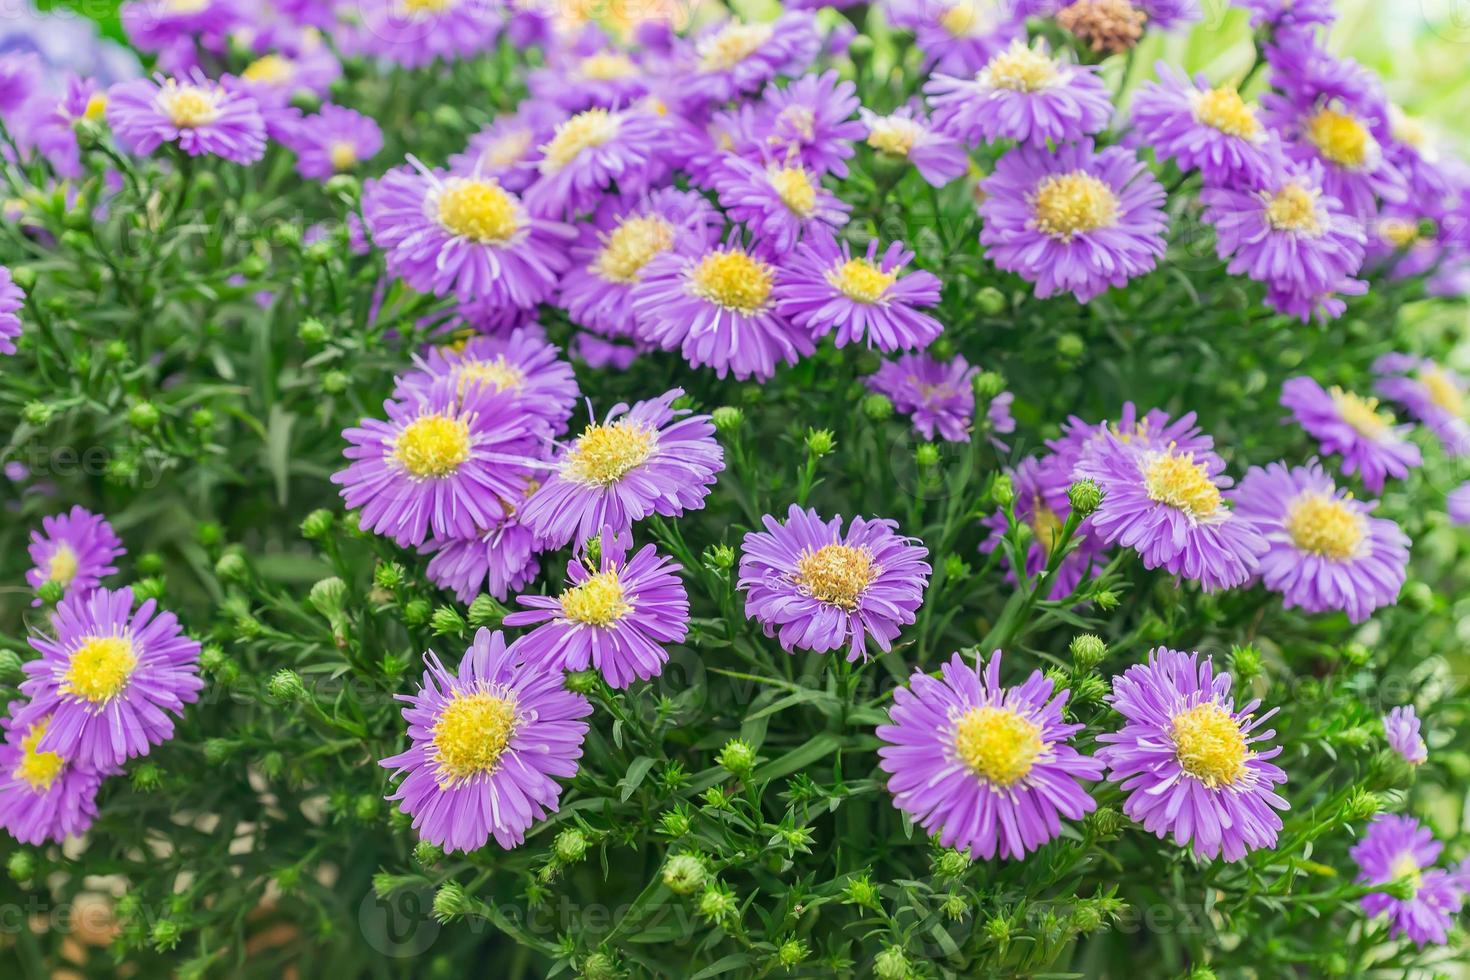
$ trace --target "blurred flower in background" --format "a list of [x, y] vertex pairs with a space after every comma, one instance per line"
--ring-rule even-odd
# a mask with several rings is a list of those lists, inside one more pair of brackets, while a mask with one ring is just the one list
[[46, 80], [58, 90], [65, 86], [65, 75], [69, 72], [92, 78], [104, 86], [140, 75], [142, 68], [137, 56], [125, 46], [104, 37], [96, 23], [83, 13], [64, 8], [40, 12], [31, 3], [6, 4], [5, 16], [0, 19], [0, 55], [15, 53], [35, 53], [44, 65]]

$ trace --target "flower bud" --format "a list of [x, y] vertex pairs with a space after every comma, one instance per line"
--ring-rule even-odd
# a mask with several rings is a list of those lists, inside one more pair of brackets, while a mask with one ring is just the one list
[[998, 508], [1008, 508], [1014, 503], [1015, 493], [1013, 481], [1008, 474], [1001, 473], [994, 478], [990, 491], [990, 499]]
[[236, 551], [227, 551], [216, 561], [214, 570], [217, 578], [222, 581], [241, 581], [248, 577], [249, 567], [243, 555]]
[[379, 588], [391, 591], [395, 590], [403, 584], [406, 574], [404, 567], [395, 560], [377, 565], [374, 571], [374, 584]]
[[150, 599], [157, 600], [162, 598], [165, 590], [165, 582], [162, 577], [151, 576], [139, 580], [132, 585], [135, 601], [142, 602]]
[[756, 750], [743, 739], [735, 738], [728, 741], [719, 752], [716, 759], [717, 763], [740, 779], [747, 779], [753, 770], [756, 760]]
[[420, 598], [411, 600], [402, 607], [402, 622], [411, 627], [420, 627], [427, 623], [432, 613], [432, 608], [429, 602]]
[[444, 853], [441, 847], [428, 840], [419, 840], [416, 844], [413, 851], [415, 862], [420, 866], [427, 869], [438, 863], [443, 858]]
[[843, 899], [846, 903], [868, 908], [877, 908], [880, 896], [877, 887], [873, 885], [866, 873], [852, 877], [844, 886]]
[[60, 582], [49, 579], [36, 589], [37, 596], [46, 606], [53, 606], [59, 603], [64, 596], [64, 588]]
[[808, 450], [814, 456], [821, 457], [829, 454], [835, 449], [836, 441], [831, 430], [823, 429], [809, 429], [805, 442]]
[[703, 554], [705, 566], [714, 571], [724, 571], [729, 569], [734, 565], [735, 555], [733, 547], [725, 544], [719, 544], [708, 547]]
[[882, 422], [891, 418], [894, 412], [893, 402], [887, 396], [880, 393], [870, 393], [861, 400], [861, 408], [865, 416], [873, 422]]
[[579, 862], [585, 857], [589, 844], [585, 834], [579, 828], [571, 827], [561, 831], [553, 841], [552, 850], [557, 860], [564, 864], [571, 864]]
[[330, 333], [321, 320], [315, 317], [308, 317], [298, 326], [297, 335], [302, 342], [310, 346], [319, 346], [325, 343], [330, 337]]
[[1077, 515], [1080, 520], [1094, 513], [1103, 500], [1104, 494], [1100, 486], [1093, 479], [1085, 478], [1072, 483], [1069, 487], [1067, 493], [1070, 507]]
[[597, 951], [590, 954], [583, 962], [581, 971], [584, 980], [617, 980], [624, 974], [617, 961], [610, 953], [603, 951]]
[[1085, 817], [1083, 823], [1085, 830], [1094, 838], [1100, 840], [1107, 840], [1113, 838], [1120, 832], [1126, 821], [1122, 814], [1111, 806], [1101, 806]]
[[1424, 582], [1414, 581], [1404, 586], [1400, 598], [1402, 603], [1411, 610], [1417, 612], [1428, 612], [1433, 608], [1435, 600], [1432, 589]]
[[340, 578], [333, 576], [318, 581], [311, 587], [307, 598], [310, 605], [323, 617], [333, 619], [341, 614], [347, 591], [346, 583]]
[[988, 403], [1004, 391], [1006, 382], [1004, 376], [994, 371], [985, 371], [978, 374], [973, 378], [972, 387], [978, 403]]
[[322, 389], [330, 394], [337, 394], [345, 391], [350, 382], [350, 377], [345, 372], [338, 370], [330, 370], [323, 375], [321, 381]]
[[34, 878], [39, 868], [39, 863], [31, 851], [24, 849], [18, 849], [9, 856], [7, 863], [7, 872], [12, 879], [19, 883], [24, 883]]
[[1099, 637], [1093, 634], [1078, 634], [1069, 645], [1069, 650], [1075, 669], [1080, 673], [1089, 672], [1101, 664], [1108, 654], [1107, 644]]
[[926, 442], [920, 444], [915, 451], [915, 461], [920, 468], [932, 468], [940, 463], [940, 449], [933, 443]]
[[677, 807], [662, 813], [659, 819], [660, 832], [669, 837], [676, 838], [683, 836], [691, 830], [691, 822], [689, 814], [683, 808]]
[[1070, 362], [1079, 360], [1085, 352], [1086, 348], [1084, 339], [1078, 334], [1071, 332], [1060, 334], [1056, 342], [1056, 352], [1059, 360]]
[[509, 611], [498, 601], [488, 594], [481, 594], [474, 599], [468, 610], [468, 622], [475, 627], [493, 627], [498, 626]]
[[206, 762], [212, 765], [219, 765], [228, 761], [234, 753], [236, 748], [236, 743], [224, 738], [207, 738], [203, 744], [203, 756]]
[[217, 522], [207, 521], [199, 524], [196, 529], [196, 539], [200, 545], [206, 548], [213, 548], [219, 545], [224, 539], [224, 530]]
[[729, 434], [738, 430], [744, 422], [744, 415], [742, 410], [734, 406], [720, 406], [712, 412], [712, 421], [718, 433]]
[[964, 581], [971, 575], [972, 569], [968, 562], [956, 554], [949, 554], [944, 559], [943, 566], [946, 578], [952, 581]]
[[972, 863], [968, 855], [954, 848], [946, 848], [935, 855], [932, 861], [932, 869], [936, 877], [947, 879], [955, 879], [964, 875], [970, 868]]
[[590, 694], [599, 689], [601, 685], [600, 674], [594, 670], [584, 670], [580, 671], [570, 672], [566, 675], [565, 684], [569, 691], [582, 694]]
[[361, 187], [360, 181], [354, 176], [350, 174], [335, 174], [326, 181], [325, 190], [330, 194], [349, 198], [354, 200], [360, 195]]
[[136, 564], [139, 573], [145, 575], [158, 575], [163, 571], [164, 563], [163, 558], [159, 553], [150, 551], [139, 555]]
[[789, 969], [796, 966], [806, 959], [809, 953], [809, 948], [803, 940], [793, 938], [781, 943], [777, 951], [777, 960], [785, 968]]
[[302, 679], [295, 671], [282, 668], [272, 675], [267, 684], [267, 690], [272, 698], [285, 703], [293, 703], [305, 700], [308, 696], [308, 692]]
[[0, 683], [7, 683], [11, 681], [20, 679], [23, 675], [21, 658], [14, 651], [7, 649], [0, 649]]
[[301, 522], [300, 530], [303, 537], [310, 540], [318, 540], [326, 537], [333, 525], [334, 521], [333, 513], [325, 509], [317, 509], [308, 514], [306, 518]]
[[449, 606], [442, 606], [434, 610], [430, 620], [430, 630], [437, 636], [462, 636], [467, 628], [466, 622], [462, 615], [455, 609]]
[[1097, 592], [1093, 596], [1093, 601], [1101, 611], [1107, 612], [1116, 608], [1120, 602], [1118, 594], [1111, 590], [1102, 590]]
[[19, 265], [10, 269], [12, 280], [16, 286], [27, 292], [33, 289], [37, 280], [37, 273], [33, 266]]
[[461, 884], [450, 879], [442, 884], [436, 892], [432, 901], [432, 915], [441, 924], [458, 920], [473, 911], [473, 902]]
[[733, 893], [716, 881], [706, 887], [699, 897], [697, 908], [700, 916], [715, 922], [720, 922], [725, 920], [736, 912], [737, 902]]
[[993, 286], [986, 286], [978, 291], [973, 300], [974, 306], [984, 316], [998, 316], [1007, 309], [1008, 304], [1004, 293]]
[[175, 948], [182, 938], [182, 929], [178, 923], [171, 919], [162, 919], [154, 923], [150, 933], [150, 941], [157, 952], [169, 951]]
[[160, 410], [149, 401], [140, 401], [129, 407], [127, 414], [127, 420], [130, 426], [141, 431], [151, 430], [157, 426], [161, 418]]
[[1342, 656], [1352, 666], [1363, 667], [1372, 661], [1372, 650], [1363, 643], [1354, 641], [1348, 643], [1343, 647]]
[[55, 409], [46, 403], [34, 400], [28, 402], [22, 407], [21, 416], [26, 423], [37, 428], [47, 425], [54, 416]]
[[1352, 791], [1340, 809], [1340, 820], [1345, 823], [1356, 823], [1372, 819], [1382, 810], [1382, 800], [1376, 794], [1361, 788], [1357, 788]]
[[676, 894], [687, 895], [702, 887], [706, 883], [707, 873], [703, 862], [698, 856], [691, 854], [677, 854], [670, 857], [664, 867], [662, 878], [664, 885]]
[[873, 972], [877, 980], [907, 980], [911, 975], [911, 967], [903, 950], [900, 946], [894, 945], [886, 948], [878, 953], [873, 962]]
[[1243, 646], [1233, 646], [1230, 655], [1230, 662], [1231, 672], [1237, 680], [1244, 682], [1249, 681], [1261, 673], [1262, 665], [1262, 657], [1260, 651], [1253, 645], [1248, 644]]

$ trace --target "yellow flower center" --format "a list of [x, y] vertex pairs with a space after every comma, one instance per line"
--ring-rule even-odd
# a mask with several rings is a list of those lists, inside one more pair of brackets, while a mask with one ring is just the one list
[[428, 414], [420, 417], [409, 423], [398, 436], [391, 450], [393, 458], [412, 476], [417, 479], [442, 478], [453, 474], [471, 455], [471, 442], [468, 424], [460, 419], [441, 414]]
[[83, 118], [95, 122], [104, 118], [107, 106], [107, 99], [104, 93], [99, 92], [90, 95], [83, 112]]
[[534, 139], [532, 131], [528, 129], [521, 129], [504, 134], [488, 144], [481, 153], [482, 164], [488, 168], [501, 169], [508, 167], [522, 160], [530, 149]]
[[802, 217], [809, 215], [814, 210], [816, 202], [816, 188], [810, 177], [804, 169], [798, 166], [772, 170], [769, 175], [770, 182], [781, 200], [791, 212]]
[[1033, 502], [1031, 527], [1037, 541], [1049, 557], [1061, 537], [1063, 523], [1057, 514], [1037, 497]]
[[1393, 881], [1407, 880], [1416, 894], [1422, 886], [1422, 870], [1414, 856], [1411, 852], [1404, 852], [1397, 856], [1390, 865], [1389, 870]]
[[168, 79], [157, 96], [158, 105], [176, 128], [188, 129], [206, 125], [218, 119], [221, 114], [218, 105], [221, 99], [220, 89], [189, 84], [179, 84], [176, 80]]
[[1034, 201], [1037, 229], [1060, 241], [1070, 241], [1076, 235], [1110, 226], [1116, 221], [1119, 207], [1118, 198], [1111, 188], [1099, 178], [1081, 171], [1051, 176], [1042, 181], [1035, 194]]
[[1042, 740], [1040, 726], [1009, 708], [987, 706], [970, 709], [957, 720], [954, 736], [955, 749], [959, 760], [973, 772], [991, 784], [1002, 787], [1009, 787], [1027, 776], [1046, 747]]
[[1320, 235], [1323, 231], [1318, 211], [1318, 192], [1295, 183], [1289, 183], [1268, 199], [1266, 206], [1266, 217], [1269, 224], [1277, 230], [1302, 233], [1312, 236]]
[[1431, 141], [1431, 135], [1429, 129], [1422, 120], [1409, 115], [1397, 106], [1390, 106], [1390, 120], [1391, 134], [1394, 139], [1422, 151], [1428, 148]]
[[204, 10], [212, 0], [165, 0], [165, 6], [169, 12], [181, 14], [194, 13]]
[[437, 220], [449, 233], [482, 243], [500, 244], [508, 241], [516, 232], [519, 224], [515, 200], [496, 181], [489, 179], [450, 178], [439, 193], [437, 201]]
[[1197, 519], [1211, 516], [1222, 507], [1220, 490], [1211, 479], [1205, 466], [1194, 461], [1192, 452], [1177, 456], [1172, 451], [1159, 454], [1144, 470], [1146, 493], [1150, 499], [1184, 512]]
[[577, 585], [563, 592], [559, 598], [563, 616], [574, 622], [596, 626], [607, 626], [618, 621], [633, 611], [633, 607], [627, 600], [616, 569], [609, 569], [594, 574]]
[[494, 771], [514, 735], [517, 725], [516, 700], [513, 693], [498, 694], [483, 691], [455, 696], [446, 704], [432, 730], [433, 752], [439, 784], [444, 787], [465, 781], [479, 774]]
[[773, 286], [774, 274], [769, 265], [738, 250], [711, 252], [696, 265], [690, 275], [689, 288], [694, 294], [728, 309], [751, 315], [765, 309]]
[[1257, 140], [1262, 132], [1262, 127], [1252, 107], [1248, 105], [1233, 86], [1222, 86], [1199, 94], [1195, 100], [1195, 114], [1199, 122], [1228, 135], [1251, 141]]
[[277, 86], [287, 84], [295, 74], [295, 66], [292, 61], [278, 54], [268, 54], [252, 62], [241, 72], [241, 77], [250, 82]]
[[865, 258], [860, 257], [851, 259], [827, 273], [828, 282], [849, 298], [857, 302], [871, 304], [882, 300], [888, 289], [896, 282], [897, 276], [891, 272], [884, 272], [879, 266]]
[[728, 71], [754, 53], [769, 40], [773, 32], [773, 26], [767, 23], [747, 24], [732, 22], [716, 33], [699, 41], [696, 51], [701, 72]]
[[1035, 92], [1045, 88], [1055, 82], [1058, 76], [1057, 63], [1049, 55], [1018, 40], [988, 63], [982, 73], [985, 80], [993, 87], [1020, 92]]
[[915, 144], [920, 133], [920, 127], [911, 120], [898, 117], [888, 117], [875, 120], [872, 124], [866, 141], [869, 146], [883, 153], [899, 157], [907, 157]]
[[34, 724], [21, 740], [22, 756], [14, 772], [14, 776], [24, 781], [38, 794], [47, 792], [65, 768], [65, 761], [59, 753], [48, 751], [37, 751], [37, 747], [51, 720], [47, 717]]
[[843, 544], [829, 544], [813, 552], [805, 551], [796, 562], [795, 582], [801, 591], [822, 602], [850, 611], [856, 608], [860, 597], [872, 582], [880, 570], [867, 549]]
[[939, 25], [954, 38], [973, 37], [988, 33], [992, 25], [993, 18], [987, 16], [980, 6], [986, 0], [962, 0], [947, 8], [939, 17]]
[[1396, 421], [1391, 413], [1379, 409], [1379, 399], [1371, 397], [1366, 398], [1343, 390], [1335, 385], [1328, 391], [1336, 410], [1342, 420], [1363, 436], [1372, 439], [1381, 438]]
[[1464, 396], [1458, 384], [1444, 371], [1436, 367], [1432, 367], [1420, 372], [1419, 379], [1426, 389], [1431, 401], [1437, 406], [1455, 417], [1462, 417], [1464, 413]]
[[1405, 249], [1417, 243], [1421, 237], [1419, 223], [1405, 218], [1389, 217], [1378, 220], [1376, 227], [1379, 238], [1396, 249]]
[[603, 246], [593, 263], [592, 268], [603, 279], [611, 282], [632, 283], [638, 281], [642, 268], [655, 257], [671, 248], [674, 240], [674, 229], [668, 222], [657, 215], [626, 219], [605, 237]]
[[635, 77], [638, 72], [637, 66], [624, 54], [611, 52], [601, 52], [582, 59], [578, 69], [581, 77], [591, 80], [614, 80]]
[[60, 689], [64, 693], [71, 693], [94, 703], [109, 700], [122, 692], [137, 665], [137, 657], [132, 643], [127, 636], [92, 636], [84, 639], [79, 647], [72, 653]]
[[464, 360], [457, 369], [459, 395], [463, 396], [467, 387], [472, 384], [486, 384], [498, 390], [515, 390], [521, 388], [525, 382], [525, 374], [519, 367], [509, 362], [502, 353], [491, 359]]
[[1310, 141], [1326, 159], [1339, 166], [1349, 169], [1359, 169], [1371, 162], [1377, 151], [1377, 143], [1368, 128], [1355, 116], [1330, 108], [1324, 107], [1311, 116], [1305, 124], [1305, 134]]
[[1247, 761], [1251, 754], [1244, 734], [1233, 716], [1213, 701], [1208, 701], [1175, 715], [1171, 724], [1177, 762], [1184, 770], [1212, 789], [1230, 786], [1245, 775]]
[[561, 472], [566, 479], [586, 485], [607, 486], [621, 479], [628, 473], [648, 460], [656, 447], [656, 434], [650, 429], [625, 418], [608, 425], [590, 424], [569, 451]]
[[47, 562], [47, 579], [63, 586], [69, 585], [76, 575], [79, 569], [79, 558], [74, 549], [68, 544], [59, 543]]
[[[809, 108], [798, 105], [791, 105], [784, 109], [777, 118], [777, 124], [782, 125], [804, 140], [811, 141], [815, 140], [815, 113]], [[773, 135], [767, 139], [770, 143], [779, 145], [782, 141], [779, 137]]]
[[1301, 550], [1339, 561], [1352, 557], [1357, 551], [1366, 533], [1365, 521], [1362, 515], [1347, 506], [1345, 502], [1325, 494], [1308, 494], [1301, 497], [1292, 505], [1287, 515], [1286, 528], [1295, 546]]
[[443, 13], [453, 8], [459, 0], [399, 0], [399, 10], [404, 14], [410, 16], [425, 16]]
[[540, 166], [543, 173], [556, 172], [568, 165], [584, 151], [604, 144], [616, 136], [620, 127], [620, 118], [606, 109], [594, 108], [580, 113], [558, 125], [552, 140], [542, 147], [543, 159]]
[[329, 159], [334, 170], [339, 172], [349, 170], [357, 164], [358, 158], [356, 147], [351, 141], [343, 140], [336, 140], [331, 143], [329, 149]]

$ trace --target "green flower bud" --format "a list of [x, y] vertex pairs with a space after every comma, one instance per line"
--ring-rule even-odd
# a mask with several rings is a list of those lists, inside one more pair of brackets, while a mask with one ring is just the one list
[[1088, 834], [1099, 840], [1107, 840], [1116, 836], [1127, 822], [1122, 814], [1111, 806], [1102, 806], [1095, 810], [1084, 818], [1084, 827]]
[[428, 840], [419, 840], [414, 847], [414, 858], [417, 864], [427, 869], [437, 864], [444, 857], [444, 852], [441, 847]]
[[1086, 349], [1084, 339], [1076, 333], [1068, 332], [1058, 336], [1056, 344], [1056, 351], [1059, 359], [1065, 361], [1075, 361], [1081, 358]]
[[998, 508], [1008, 508], [1015, 501], [1015, 494], [1014, 485], [1011, 478], [1008, 474], [1001, 473], [994, 478], [990, 491], [990, 499]]
[[911, 974], [911, 967], [903, 950], [900, 946], [892, 945], [879, 952], [873, 961], [873, 972], [877, 980], [906, 980]]
[[39, 868], [39, 863], [31, 851], [24, 849], [18, 849], [9, 856], [7, 863], [7, 872], [12, 879], [20, 884], [33, 880]]
[[977, 400], [980, 404], [986, 404], [1004, 391], [1006, 382], [1004, 376], [994, 371], [985, 371], [976, 375], [972, 382], [972, 387]]
[[1214, 971], [1207, 966], [1200, 964], [1192, 967], [1189, 972], [1184, 975], [1184, 980], [1216, 980], [1216, 975]]
[[1067, 493], [1070, 507], [1077, 515], [1079, 519], [1085, 518], [1093, 513], [1102, 502], [1104, 494], [1100, 486], [1090, 478], [1085, 478], [1072, 483], [1069, 487]]
[[1340, 820], [1345, 823], [1357, 823], [1369, 820], [1376, 816], [1382, 809], [1384, 803], [1378, 795], [1365, 789], [1359, 788], [1353, 790], [1343, 804], [1340, 811]]
[[1231, 673], [1240, 681], [1244, 682], [1253, 679], [1261, 673], [1262, 667], [1262, 655], [1254, 645], [1232, 646], [1230, 657]]
[[1103, 925], [1103, 917], [1101, 912], [1094, 904], [1084, 902], [1078, 904], [1072, 911], [1069, 924], [1074, 931], [1083, 934], [1093, 933]]
[[1415, 581], [1404, 586], [1401, 595], [1401, 602], [1412, 611], [1425, 612], [1432, 610], [1435, 601], [1433, 591], [1427, 583]]
[[105, 343], [103, 350], [104, 358], [117, 364], [126, 361], [130, 358], [130, 351], [127, 344], [123, 340], [115, 339]]
[[428, 622], [432, 612], [432, 608], [429, 602], [420, 598], [411, 600], [402, 607], [402, 617], [405, 624], [411, 627], [419, 627]]
[[321, 383], [323, 390], [330, 394], [337, 394], [345, 391], [351, 381], [348, 374], [340, 370], [330, 370], [322, 376]]
[[165, 582], [162, 577], [151, 576], [139, 580], [132, 585], [135, 601], [142, 602], [150, 599], [157, 600], [162, 598], [165, 590]]
[[346, 583], [340, 578], [333, 576], [317, 581], [308, 592], [307, 602], [322, 616], [329, 619], [339, 616], [342, 612], [347, 592]]
[[332, 528], [334, 521], [333, 513], [325, 509], [317, 509], [308, 514], [301, 523], [300, 530], [303, 537], [309, 540], [319, 540], [325, 538]]
[[215, 576], [222, 581], [241, 581], [247, 578], [249, 574], [249, 567], [243, 555], [236, 551], [226, 551], [217, 560], [215, 564]]
[[282, 752], [276, 751], [271, 751], [266, 753], [261, 757], [259, 765], [261, 774], [268, 780], [278, 780], [285, 770], [285, 758]]
[[665, 865], [662, 876], [663, 884], [676, 894], [687, 895], [702, 887], [707, 879], [707, 873], [704, 863], [698, 856], [691, 854], [677, 854], [670, 857]]
[[309, 695], [304, 683], [299, 674], [292, 670], [282, 668], [272, 675], [267, 684], [267, 690], [271, 697], [278, 701], [286, 703], [295, 703], [305, 700]]
[[849, 904], [876, 909], [879, 904], [880, 896], [877, 887], [873, 885], [866, 873], [849, 879], [844, 886], [843, 895], [843, 901]]
[[1111, 590], [1101, 590], [1093, 594], [1093, 601], [1101, 611], [1107, 612], [1116, 608], [1120, 602], [1118, 594]]
[[702, 917], [715, 922], [725, 921], [736, 912], [738, 905], [735, 895], [720, 883], [716, 882], [711, 884], [702, 892], [698, 901], [697, 910]]
[[946, 334], [942, 334], [930, 347], [929, 352], [936, 358], [940, 360], [948, 360], [955, 356], [956, 352], [953, 339]]
[[200, 545], [206, 548], [213, 548], [220, 544], [224, 537], [223, 528], [217, 522], [207, 521], [199, 524], [196, 530], [196, 539]]
[[933, 443], [926, 442], [920, 444], [915, 450], [915, 460], [918, 466], [925, 469], [937, 466], [940, 461], [940, 449]]
[[330, 338], [330, 333], [321, 320], [315, 317], [309, 317], [300, 324], [297, 332], [298, 338], [304, 343], [310, 346], [318, 346], [324, 344]]
[[836, 448], [836, 441], [833, 433], [826, 429], [809, 429], [805, 441], [807, 449], [813, 456], [821, 457], [829, 454]]
[[330, 194], [355, 200], [360, 194], [361, 188], [361, 183], [355, 176], [348, 174], [335, 174], [326, 181], [325, 190]]
[[14, 651], [7, 649], [0, 649], [0, 683], [8, 683], [15, 680], [19, 680], [23, 675], [22, 662], [19, 656]]
[[1333, 740], [1338, 744], [1351, 749], [1362, 750], [1371, 744], [1374, 740], [1374, 736], [1366, 727], [1356, 726], [1344, 730], [1336, 734]]
[[756, 760], [756, 751], [746, 740], [735, 738], [728, 741], [719, 752], [716, 759], [717, 763], [740, 779], [747, 779], [753, 770]]
[[1071, 678], [1071, 694], [1070, 703], [1080, 705], [1100, 703], [1106, 698], [1110, 691], [1109, 682], [1097, 674], [1088, 674]]
[[225, 738], [208, 738], [203, 745], [203, 754], [205, 761], [213, 765], [219, 765], [228, 761], [234, 754], [238, 744]]
[[571, 864], [579, 862], [585, 857], [589, 844], [585, 834], [579, 828], [571, 827], [561, 831], [554, 840], [552, 847], [553, 853], [558, 861], [564, 864]]
[[866, 417], [874, 422], [882, 422], [891, 418], [894, 413], [894, 407], [891, 399], [880, 393], [870, 393], [861, 400], [861, 409]]
[[403, 566], [395, 560], [378, 564], [374, 571], [374, 584], [379, 588], [391, 591], [395, 590], [402, 585], [406, 577], [406, 572]]
[[447, 923], [458, 920], [473, 911], [474, 903], [461, 884], [451, 879], [442, 884], [436, 892], [432, 902], [432, 913], [434, 918], [441, 923]]
[[481, 594], [475, 598], [468, 608], [468, 622], [475, 627], [493, 627], [498, 626], [509, 611], [498, 601], [488, 594]]
[[1079, 672], [1090, 672], [1104, 661], [1108, 654], [1107, 644], [1099, 637], [1093, 634], [1078, 634], [1069, 645], [1069, 650], [1075, 669]]
[[295, 865], [290, 865], [276, 870], [272, 875], [272, 879], [280, 890], [287, 893], [293, 892], [299, 887], [302, 877], [302, 871], [300, 867]]
[[1372, 650], [1363, 643], [1354, 641], [1348, 643], [1343, 647], [1342, 656], [1348, 663], [1358, 667], [1366, 666], [1372, 659]]
[[733, 406], [719, 406], [712, 413], [712, 421], [718, 433], [729, 434], [738, 430], [744, 422], [744, 414], [740, 408]]
[[802, 940], [793, 938], [785, 941], [777, 949], [777, 960], [784, 967], [789, 969], [799, 964], [806, 959], [810, 951], [806, 943]]
[[933, 872], [937, 877], [945, 879], [955, 879], [964, 875], [970, 868], [972, 863], [968, 855], [954, 848], [947, 848], [934, 855], [931, 864]]
[[23, 407], [21, 413], [23, 421], [32, 426], [38, 428], [47, 425], [53, 417], [55, 412], [54, 408], [46, 403], [33, 400], [26, 403]]
[[172, 951], [182, 939], [182, 929], [178, 923], [171, 919], [162, 919], [154, 923], [150, 932], [150, 940], [154, 948], [158, 952]]
[[158, 408], [148, 401], [141, 401], [132, 405], [127, 411], [127, 421], [132, 427], [141, 431], [153, 430], [158, 424], [161, 418], [161, 414]]
[[138, 572], [144, 575], [159, 575], [164, 569], [164, 559], [159, 553], [150, 551], [140, 554], [137, 559], [136, 565]]
[[946, 578], [952, 581], [963, 581], [969, 578], [972, 572], [970, 564], [957, 554], [950, 554], [945, 557], [943, 564]]
[[207, 432], [214, 427], [216, 420], [214, 412], [207, 408], [198, 408], [189, 415], [189, 426], [197, 431]]
[[589, 694], [599, 689], [601, 685], [601, 679], [599, 673], [593, 669], [567, 673], [565, 682], [567, 689], [575, 693]]
[[381, 811], [381, 799], [376, 794], [366, 793], [357, 795], [353, 802], [353, 816], [358, 822], [369, 823], [375, 821]]
[[53, 606], [59, 603], [64, 596], [64, 588], [60, 582], [52, 580], [48, 580], [38, 587], [36, 592], [42, 603], [48, 606]]
[[973, 302], [978, 311], [985, 316], [997, 316], [1004, 312], [1008, 306], [1005, 294], [994, 286], [987, 286], [979, 290], [974, 297]]
[[623, 972], [617, 961], [612, 954], [604, 951], [597, 951], [589, 955], [582, 964], [582, 976], [587, 980], [616, 980], [621, 977]]
[[660, 832], [672, 838], [677, 838], [688, 834], [691, 828], [691, 822], [689, 814], [681, 808], [677, 807], [674, 809], [666, 811], [659, 817]]
[[431, 631], [437, 636], [462, 636], [467, 628], [466, 622], [462, 615], [455, 609], [449, 606], [442, 606], [434, 610], [430, 622]]
[[16, 286], [29, 293], [34, 287], [37, 281], [37, 272], [33, 267], [26, 265], [21, 265], [11, 268], [11, 274], [12, 280]]
[[709, 546], [703, 554], [705, 566], [713, 571], [724, 571], [733, 567], [735, 560], [735, 552], [732, 546], [723, 544]]

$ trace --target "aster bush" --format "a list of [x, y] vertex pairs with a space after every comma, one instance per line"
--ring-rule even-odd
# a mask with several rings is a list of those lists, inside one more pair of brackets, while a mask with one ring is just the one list
[[[42, 45], [0, 55], [0, 863], [0, 975], [495, 977], [1432, 977], [1463, 963], [1470, 860], [1465, 585], [1470, 582], [1469, 165], [1395, 104], [1377, 75], [1327, 46], [1327, 0], [1248, 0], [1206, 13], [1189, 0], [880, 0], [874, 3], [540, 5], [492, 0], [135, 0], [119, 11], [129, 49], [62, 68]], [[1159, 57], [1188, 32], [1221, 57]]]

